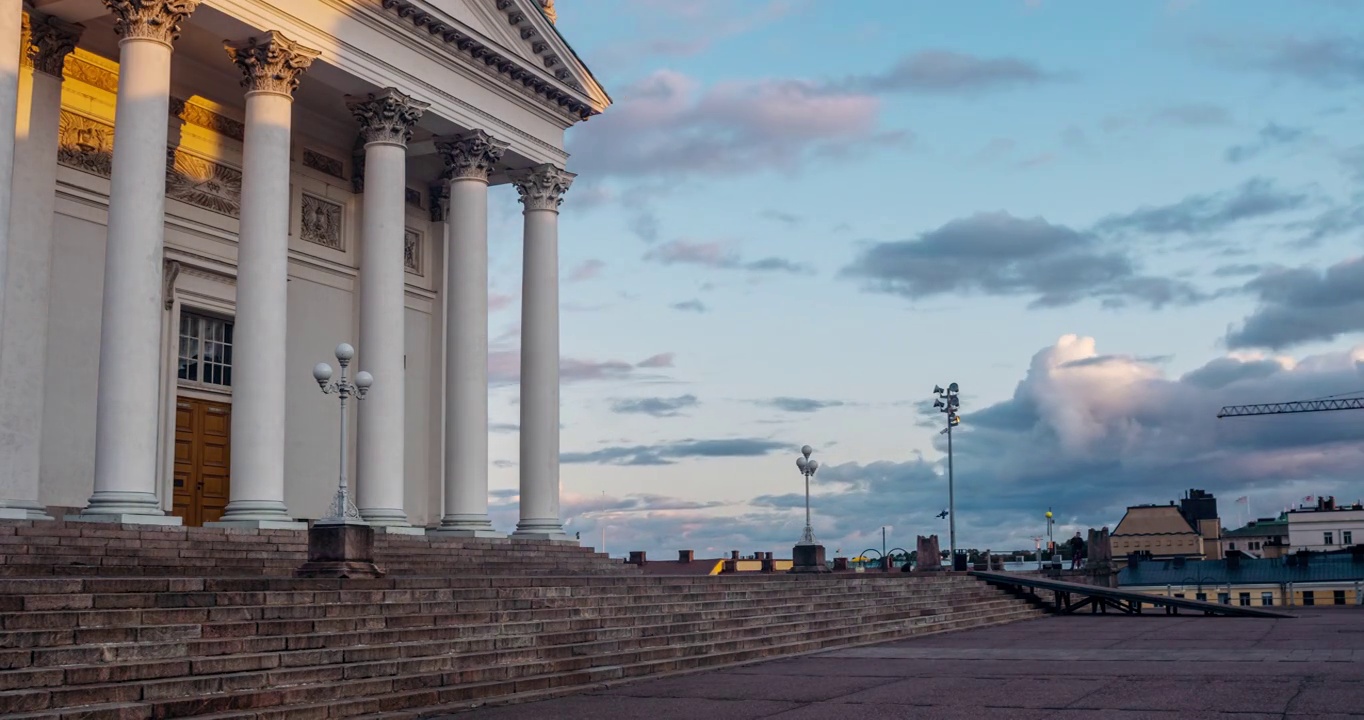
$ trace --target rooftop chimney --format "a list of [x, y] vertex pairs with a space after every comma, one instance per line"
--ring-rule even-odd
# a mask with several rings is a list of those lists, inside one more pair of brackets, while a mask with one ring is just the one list
[[679, 557], [678, 562], [684, 564], [693, 562], [694, 558], [694, 550], [679, 550]]
[[1226, 557], [1226, 566], [1229, 571], [1236, 571], [1240, 569], [1241, 553], [1238, 551], [1231, 551]]
[[647, 561], [645, 551], [629, 551], [629, 563], [643, 567]]

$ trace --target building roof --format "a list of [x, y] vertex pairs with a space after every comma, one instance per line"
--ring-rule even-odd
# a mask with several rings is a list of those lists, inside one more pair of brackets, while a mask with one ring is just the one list
[[1144, 505], [1128, 507], [1125, 514], [1113, 531], [1112, 536], [1167, 534], [1195, 534], [1195, 530], [1176, 506], [1170, 505]]
[[1223, 532], [1223, 538], [1257, 537], [1287, 534], [1288, 522], [1287, 518], [1275, 519], [1266, 519], [1255, 520], [1240, 528]]
[[1227, 560], [1188, 560], [1179, 568], [1170, 560], [1151, 560], [1139, 562], [1135, 567], [1122, 567], [1119, 573], [1119, 586], [1155, 586], [1201, 584], [1208, 585], [1231, 584], [1275, 584], [1287, 582], [1327, 582], [1364, 580], [1364, 562], [1354, 560], [1350, 553], [1333, 554], [1312, 554], [1305, 565], [1294, 556], [1270, 559], [1240, 558], [1238, 569], [1229, 569]]

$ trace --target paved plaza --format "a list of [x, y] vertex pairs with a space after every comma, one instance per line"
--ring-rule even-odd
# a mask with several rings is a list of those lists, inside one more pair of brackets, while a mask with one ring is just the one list
[[1364, 608], [1294, 608], [1295, 619], [1089, 615], [1054, 617], [714, 671], [617, 685], [577, 695], [518, 705], [483, 708], [449, 717], [461, 720], [666, 720], [699, 718], [703, 720], [931, 719], [1032, 719], [1197, 720], [1341, 720], [1364, 717]]

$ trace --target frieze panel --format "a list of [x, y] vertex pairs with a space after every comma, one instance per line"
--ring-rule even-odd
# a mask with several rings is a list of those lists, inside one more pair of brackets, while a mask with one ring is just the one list
[[63, 110], [60, 114], [58, 160], [60, 164], [108, 179], [111, 175], [113, 136], [113, 126], [93, 119]]
[[423, 207], [422, 193], [418, 190], [409, 187], [405, 189], [405, 202], [419, 209]]
[[309, 168], [340, 179], [346, 179], [344, 173], [344, 165], [342, 161], [313, 150], [305, 148], [303, 152], [303, 163], [305, 167]]
[[116, 94], [118, 81], [116, 73], [92, 62], [76, 53], [69, 56], [64, 66], [64, 74], [67, 81], [76, 80], [112, 94]]
[[423, 275], [422, 266], [422, 234], [418, 231], [407, 227], [404, 232], [404, 256], [405, 268], [408, 273], [420, 276]]
[[244, 123], [219, 114], [201, 106], [186, 101], [182, 99], [171, 97], [170, 102], [170, 114], [188, 124], [204, 128], [241, 142], [244, 140]]
[[168, 163], [166, 175], [166, 197], [236, 218], [239, 214], [242, 182], [241, 172], [234, 168], [171, 148], [168, 152]]
[[302, 196], [300, 234], [302, 240], [340, 251], [344, 251], [344, 238], [342, 225], [343, 207], [339, 204], [305, 193]]

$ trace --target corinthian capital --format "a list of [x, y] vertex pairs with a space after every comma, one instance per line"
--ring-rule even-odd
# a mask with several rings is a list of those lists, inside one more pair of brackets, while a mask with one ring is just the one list
[[537, 210], [547, 210], [556, 212], [572, 182], [576, 175], [549, 164], [542, 164], [525, 171], [513, 181], [526, 211]]
[[58, 18], [31, 11], [25, 15], [23, 21], [23, 32], [27, 39], [24, 53], [20, 56], [23, 64], [31, 66], [37, 71], [62, 79], [65, 56], [73, 51], [85, 26], [62, 21]]
[[104, 4], [115, 16], [115, 31], [124, 39], [148, 39], [170, 44], [178, 38], [182, 24], [196, 8], [201, 0], [103, 0]]
[[449, 180], [466, 179], [488, 180], [489, 173], [501, 158], [510, 144], [499, 140], [481, 130], [474, 130], [460, 135], [436, 138], [435, 145], [445, 164], [444, 177]]
[[378, 93], [371, 93], [362, 98], [347, 96], [346, 105], [361, 127], [361, 137], [365, 143], [385, 143], [403, 145], [410, 139], [413, 127], [419, 120], [429, 104], [415, 99], [393, 88], [388, 88]]
[[251, 92], [271, 92], [291, 96], [298, 86], [302, 73], [309, 67], [321, 51], [305, 47], [287, 38], [277, 31], [270, 31], [260, 38], [253, 37], [241, 43], [223, 43], [233, 63], [244, 73], [241, 85]]

